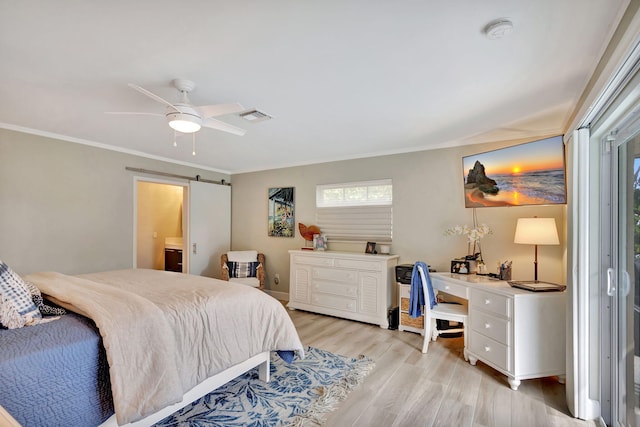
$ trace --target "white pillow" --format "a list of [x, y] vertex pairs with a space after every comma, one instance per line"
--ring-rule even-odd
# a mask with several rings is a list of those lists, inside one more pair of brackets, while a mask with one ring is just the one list
[[227, 252], [228, 261], [241, 262], [250, 262], [257, 261], [257, 257], [258, 253], [256, 250], [249, 250], [245, 251], [231, 251]]
[[42, 318], [41, 314], [37, 307], [34, 303], [29, 289], [24, 281], [12, 270], [5, 263], [0, 260], [0, 324], [7, 328], [12, 329], [18, 328], [39, 323]]

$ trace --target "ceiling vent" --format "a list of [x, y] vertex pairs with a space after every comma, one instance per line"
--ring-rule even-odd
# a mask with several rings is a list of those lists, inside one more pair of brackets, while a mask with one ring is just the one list
[[273, 118], [268, 114], [258, 110], [254, 110], [250, 110], [240, 113], [239, 116], [244, 119], [250, 122], [254, 123], [269, 120]]

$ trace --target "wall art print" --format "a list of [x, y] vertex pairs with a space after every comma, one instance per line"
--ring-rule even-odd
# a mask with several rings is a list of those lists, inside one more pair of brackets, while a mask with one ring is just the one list
[[566, 203], [565, 159], [562, 135], [473, 155], [463, 157], [465, 208], [501, 206], [548, 205]]
[[294, 237], [294, 226], [295, 222], [294, 215], [295, 208], [294, 199], [294, 187], [280, 187], [276, 188], [269, 188], [268, 197], [268, 235], [276, 237]]

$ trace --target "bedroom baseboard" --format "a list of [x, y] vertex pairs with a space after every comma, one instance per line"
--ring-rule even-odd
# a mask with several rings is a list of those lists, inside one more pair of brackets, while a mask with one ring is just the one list
[[280, 301], [283, 301], [288, 302], [289, 296], [289, 294], [285, 292], [269, 290], [270, 289], [265, 289], [264, 292], [277, 299]]

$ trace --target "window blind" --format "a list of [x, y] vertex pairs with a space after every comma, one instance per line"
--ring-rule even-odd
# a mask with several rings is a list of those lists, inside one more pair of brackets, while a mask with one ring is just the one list
[[367, 206], [357, 207], [342, 207], [320, 208], [316, 208], [316, 222], [329, 241], [370, 241], [380, 243], [392, 243], [392, 206]]
[[383, 180], [323, 185], [316, 186], [316, 222], [325, 236], [331, 241], [370, 241], [384, 243], [391, 243], [392, 239], [393, 218], [392, 195], [392, 180]]

